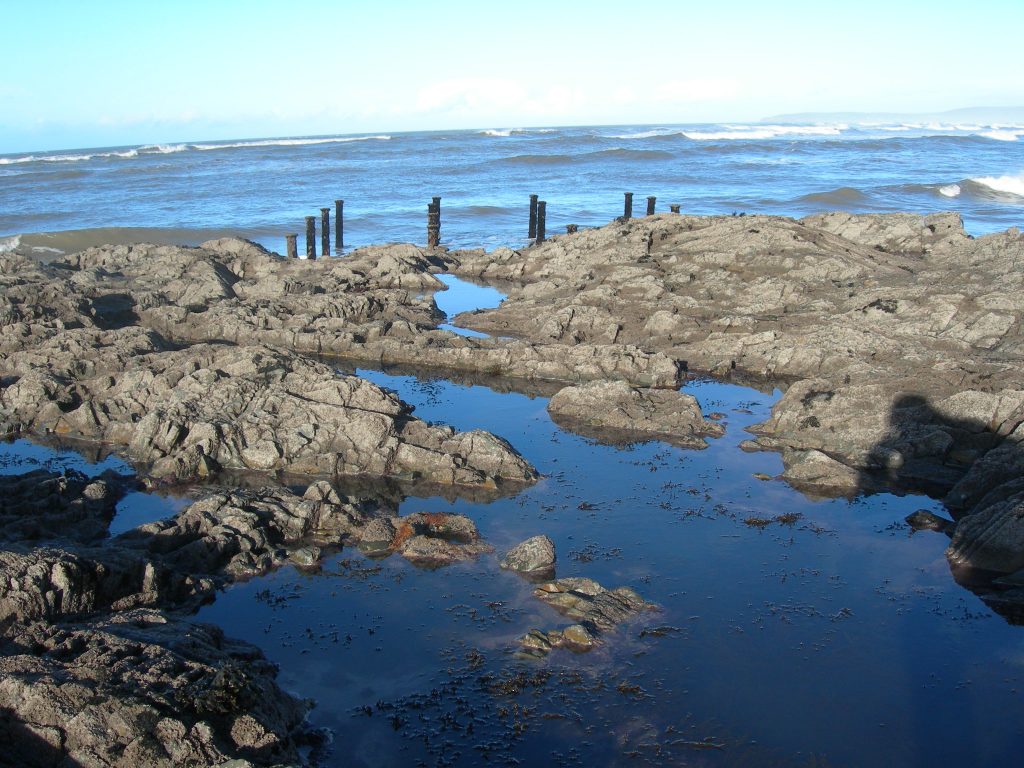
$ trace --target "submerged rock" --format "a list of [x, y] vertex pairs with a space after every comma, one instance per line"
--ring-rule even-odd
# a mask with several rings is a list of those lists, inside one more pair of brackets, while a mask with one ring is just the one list
[[535, 629], [519, 640], [527, 655], [544, 655], [554, 648], [566, 648], [579, 652], [589, 650], [600, 642], [600, 635], [614, 629], [622, 623], [635, 617], [645, 611], [658, 610], [658, 606], [647, 602], [628, 586], [609, 590], [589, 578], [571, 577], [539, 584], [534, 591], [534, 595], [577, 623], [560, 630], [544, 631]]

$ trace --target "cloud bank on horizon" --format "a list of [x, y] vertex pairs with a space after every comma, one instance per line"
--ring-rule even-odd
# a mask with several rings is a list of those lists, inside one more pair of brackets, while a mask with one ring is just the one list
[[262, 136], [510, 126], [747, 121], [778, 113], [851, 111], [936, 112], [966, 105], [1024, 105], [1024, 82], [1019, 77], [1016, 35], [1024, 20], [1024, 5], [1017, 0], [979, 0], [969, 8], [946, 1], [894, 3], [866, 0], [855, 7], [783, 0], [771, 5], [735, 0], [727, 8], [657, 0], [627, 11], [619, 3], [525, 0], [515, 4], [447, 3], [435, 6], [403, 0], [352, 7], [323, 0], [298, 0], [286, 5], [260, 0], [207, 3], [185, 0], [172, 6], [118, 2], [79, 3], [59, 0], [6, 9], [5, 67], [0, 72], [0, 151]]

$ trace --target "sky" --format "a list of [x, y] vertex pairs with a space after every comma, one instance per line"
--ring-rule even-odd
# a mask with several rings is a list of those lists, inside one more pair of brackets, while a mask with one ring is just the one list
[[1024, 23], [1022, 0], [806, 2], [793, 0], [696, 2], [559, 0], [393, 2], [181, 0], [171, 3], [1, 0], [5, 44], [0, 59], [0, 152], [277, 136], [575, 125], [750, 121], [781, 113], [842, 111], [935, 112], [968, 106], [1024, 106], [1024, 68], [1019, 57], [1019, 35]]

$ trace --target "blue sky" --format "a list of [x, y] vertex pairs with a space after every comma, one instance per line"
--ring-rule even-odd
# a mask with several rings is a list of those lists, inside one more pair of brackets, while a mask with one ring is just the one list
[[825, 111], [935, 112], [963, 106], [1024, 106], [1024, 68], [1018, 55], [1024, 8], [1020, 0], [828, 3], [787, 0], [724, 3], [521, 0], [510, 2], [320, 2], [315, 0], [140, 3], [54, 0], [4, 3], [4, 49], [0, 71], [0, 153], [62, 148], [289, 135], [583, 124], [663, 123], [752, 120], [784, 112]]

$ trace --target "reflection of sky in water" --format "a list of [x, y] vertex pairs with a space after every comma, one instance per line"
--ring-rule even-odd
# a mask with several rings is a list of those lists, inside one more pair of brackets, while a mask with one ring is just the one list
[[[495, 308], [504, 300], [505, 295], [493, 288], [476, 285], [449, 274], [438, 274], [437, 278], [447, 285], [448, 289], [434, 294], [434, 301], [450, 320], [460, 313], [481, 309]], [[439, 325], [439, 328], [454, 332], [460, 335], [477, 338], [487, 338], [487, 334], [446, 323]]]
[[[942, 510], [928, 498], [880, 494], [851, 500], [811, 500], [781, 482], [757, 480], [754, 473], [777, 474], [783, 469], [778, 454], [741, 452], [744, 428], [764, 420], [777, 396], [738, 386], [698, 380], [686, 386], [707, 412], [725, 413], [726, 435], [697, 452], [653, 442], [614, 448], [560, 429], [547, 417], [545, 398], [361, 369], [360, 375], [395, 390], [425, 419], [492, 431], [510, 441], [544, 476], [534, 487], [488, 504], [434, 497], [404, 499], [399, 512], [454, 511], [470, 515], [497, 552], [470, 563], [433, 571], [417, 568], [397, 557], [372, 562], [350, 547], [328, 557], [319, 573], [289, 568], [230, 587], [197, 616], [261, 647], [280, 668], [280, 683], [289, 691], [318, 700], [310, 721], [336, 732], [330, 765], [482, 764], [481, 743], [494, 763], [509, 754], [528, 764], [550, 764], [556, 752], [596, 766], [623, 763], [685, 764], [706, 756], [710, 765], [804, 764], [815, 755], [833, 765], [1008, 765], [1023, 744], [1020, 695], [1024, 681], [1021, 630], [1008, 625], [952, 580], [944, 556], [945, 536], [926, 532], [911, 535], [902, 518], [916, 509]], [[515, 640], [532, 628], [552, 629], [571, 623], [532, 597], [532, 585], [496, 567], [501, 553], [538, 532], [551, 536], [558, 550], [558, 575], [592, 577], [609, 588], [629, 584], [662, 608], [606, 636], [606, 645], [583, 657], [559, 650], [540, 663], [514, 660]], [[0, 466], [5, 474], [68, 464], [92, 474], [128, 466], [114, 457], [98, 463], [19, 440], [2, 446]], [[175, 513], [186, 501], [131, 492], [120, 504], [112, 533]], [[487, 682], [520, 672], [536, 676], [516, 694], [490, 692]], [[744, 519], [800, 514], [796, 523], [750, 527]], [[691, 747], [709, 736], [726, 748], [720, 753]], [[509, 715], [514, 703], [532, 712]]]
[[[856, 500], [811, 500], [780, 482], [754, 479], [754, 472], [776, 475], [782, 468], [778, 454], [741, 452], [744, 428], [767, 417], [774, 396], [727, 384], [696, 382], [686, 386], [706, 410], [725, 413], [728, 433], [703, 451], [686, 451], [655, 442], [615, 449], [565, 431], [550, 422], [545, 398], [363, 370], [358, 374], [397, 391], [425, 419], [451, 423], [459, 429], [485, 428], [505, 437], [544, 474], [537, 486], [489, 504], [408, 497], [399, 512], [452, 511], [470, 515], [497, 552], [476, 562], [433, 571], [418, 569], [397, 557], [370, 562], [350, 548], [333, 557], [318, 576], [289, 569], [230, 589], [199, 615], [261, 642], [287, 688], [319, 700], [311, 720], [336, 730], [334, 765], [405, 765], [436, 760], [443, 738], [452, 743], [442, 751], [458, 765], [480, 764], [473, 745], [500, 738], [509, 724], [497, 712], [515, 702], [549, 716], [533, 718], [511, 753], [528, 764], [545, 764], [575, 748], [584, 764], [618, 764], [608, 758], [637, 748], [656, 764], [682, 764], [703, 752], [670, 743], [716, 737], [736, 765], [798, 764], [813, 752], [836, 764], [985, 764], [962, 718], [983, 723], [988, 754], [1005, 756], [1023, 744], [1018, 697], [1020, 634], [952, 581], [944, 556], [945, 536], [910, 533], [902, 519], [917, 508], [942, 509], [928, 498], [876, 495]], [[558, 576], [590, 576], [610, 588], [629, 584], [663, 609], [611, 634], [604, 648], [582, 657], [559, 651], [540, 663], [513, 660], [514, 640], [532, 628], [556, 628], [571, 623], [532, 597], [532, 586], [496, 566], [502, 552], [538, 532], [551, 536], [558, 551]], [[553, 672], [550, 685], [516, 697], [485, 694], [481, 675], [507, 676], [516, 670]], [[771, 518], [784, 512], [802, 515], [794, 525], [747, 526], [747, 517]], [[473, 736], [452, 726], [446, 717], [475, 724]], [[660, 759], [640, 748], [645, 741], [663, 746]], [[484, 655], [479, 670], [466, 667], [474, 649]], [[388, 709], [411, 695], [417, 707]], [[662, 637], [640, 634], [644, 628], [665, 627]], [[371, 717], [356, 709], [384, 703]], [[443, 731], [432, 748], [421, 739]], [[432, 689], [448, 692], [429, 704]]]

